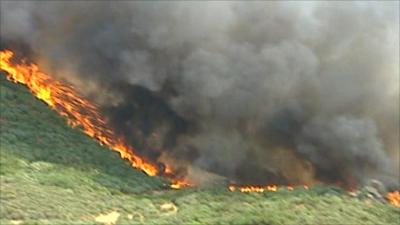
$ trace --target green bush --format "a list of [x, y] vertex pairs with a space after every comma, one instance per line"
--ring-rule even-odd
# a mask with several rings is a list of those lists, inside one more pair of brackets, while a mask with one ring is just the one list
[[[398, 224], [400, 213], [400, 208], [377, 202], [351, 198], [338, 188], [317, 186], [307, 190], [301, 188], [291, 191], [280, 189], [276, 192], [252, 193], [229, 192], [226, 187], [198, 188], [179, 190], [170, 190], [166, 181], [159, 177], [149, 177], [134, 169], [125, 161], [119, 158], [118, 154], [100, 145], [77, 129], [67, 126], [65, 119], [60, 117], [43, 103], [37, 100], [22, 86], [6, 81], [0, 73], [0, 224], [10, 224], [20, 220], [25, 224], [95, 224], [94, 219], [97, 215], [116, 211], [121, 214], [116, 224]], [[165, 203], [169, 208], [161, 208]]]

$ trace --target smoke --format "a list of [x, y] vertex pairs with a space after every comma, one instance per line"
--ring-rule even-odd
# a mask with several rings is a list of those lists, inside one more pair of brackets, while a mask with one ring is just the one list
[[363, 182], [371, 177], [399, 182], [399, 25], [399, 2], [249, 2], [92, 2], [17, 2], [1, 1], [1, 45], [14, 47], [17, 42], [28, 46], [46, 71], [73, 84], [76, 88], [101, 106], [116, 130], [133, 144], [142, 155], [154, 159], [170, 158], [223, 175], [237, 182], [313, 183], [319, 181], [349, 185]]

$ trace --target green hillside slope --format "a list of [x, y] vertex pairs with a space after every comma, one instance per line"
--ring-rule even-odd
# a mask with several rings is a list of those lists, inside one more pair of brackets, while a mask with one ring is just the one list
[[65, 121], [43, 103], [35, 99], [24, 86], [11, 83], [4, 79], [4, 74], [0, 74], [0, 192], [0, 224], [177, 224], [306, 224], [396, 224], [400, 219], [400, 209], [393, 206], [368, 199], [360, 200], [349, 196], [338, 189], [318, 187], [308, 190], [297, 189], [291, 192], [284, 190], [272, 193], [232, 193], [223, 187], [200, 189], [170, 190], [166, 181], [158, 177], [150, 177], [132, 168], [114, 152], [97, 144], [94, 140], [82, 134], [79, 130], [68, 127]]

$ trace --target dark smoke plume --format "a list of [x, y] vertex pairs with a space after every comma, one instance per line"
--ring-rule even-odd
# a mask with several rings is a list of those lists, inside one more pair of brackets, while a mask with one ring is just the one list
[[68, 81], [89, 98], [101, 105], [116, 131], [125, 136], [140, 153], [155, 160], [173, 159], [182, 164], [183, 169], [189, 164], [227, 177], [237, 182], [262, 183], [314, 183], [318, 181], [347, 185], [359, 184], [371, 178], [377, 178], [389, 183], [399, 181], [399, 2], [393, 2], [208, 2], [106, 2], [102, 1], [72, 2], [23, 2], [1, 1], [1, 37], [3, 47], [29, 46], [33, 56], [48, 73]]

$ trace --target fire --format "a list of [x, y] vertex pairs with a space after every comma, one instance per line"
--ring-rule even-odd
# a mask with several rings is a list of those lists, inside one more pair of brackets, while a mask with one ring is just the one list
[[173, 182], [172, 183], [170, 186], [172, 189], [181, 189], [181, 188], [193, 186], [193, 185], [188, 182], [177, 180]]
[[241, 186], [229, 185], [228, 188], [229, 191], [233, 192], [237, 190], [241, 192], [246, 192], [244, 193], [253, 192], [259, 192], [270, 191], [275, 192], [279, 189], [278, 188], [276, 185], [258, 186]]
[[400, 191], [396, 191], [392, 192], [388, 192], [387, 197], [386, 195], [388, 202], [389, 200], [389, 203], [395, 206], [400, 207]]
[[[126, 144], [122, 138], [116, 136], [112, 130], [108, 128], [106, 119], [99, 113], [99, 109], [93, 104], [78, 95], [76, 90], [72, 87], [62, 83], [41, 71], [36, 64], [32, 63], [29, 64], [24, 61], [17, 64], [10, 62], [14, 54], [11, 50], [0, 51], [0, 69], [7, 72], [7, 79], [13, 82], [26, 85], [35, 96], [44, 102], [61, 115], [67, 118], [69, 124], [74, 127], [80, 126], [84, 133], [98, 141], [101, 145], [105, 145], [115, 151], [119, 152], [120, 156], [130, 162], [133, 167], [141, 170], [151, 176], [164, 173], [153, 163], [137, 155], [132, 147]], [[171, 170], [168, 174], [172, 174]]]
[[[100, 114], [99, 110], [96, 106], [80, 96], [74, 88], [68, 85], [64, 84], [41, 71], [36, 64], [23, 62], [16, 64], [11, 61], [14, 54], [11, 50], [0, 51], [0, 69], [7, 72], [7, 79], [13, 82], [26, 85], [29, 89], [36, 97], [44, 102], [62, 116], [66, 118], [69, 124], [74, 127], [81, 127], [84, 133], [95, 139], [102, 145], [108, 146], [111, 149], [118, 152], [122, 158], [128, 160], [134, 168], [140, 169], [150, 176], [163, 175], [172, 180], [171, 188], [178, 189], [185, 187], [194, 186], [183, 179], [177, 179], [171, 166], [166, 165], [162, 171], [156, 164], [137, 155], [132, 147], [126, 144], [123, 138], [116, 136], [114, 132], [108, 127], [106, 119]], [[228, 190], [232, 192], [238, 191], [247, 193], [252, 192], [264, 192], [266, 191], [275, 192], [279, 189], [277, 185], [245, 186], [229, 185]], [[387, 198], [390, 203], [396, 206], [400, 207], [400, 192], [396, 191], [387, 193]], [[286, 186], [287, 190], [294, 190], [294, 186]], [[308, 190], [308, 185], [303, 187]]]
[[[255, 192], [267, 192], [265, 191], [276, 192], [278, 189], [278, 186], [276, 185], [263, 185], [245, 186], [229, 185], [228, 188], [229, 191], [233, 192], [237, 191], [246, 193]], [[286, 186], [286, 188], [287, 190], [292, 191], [294, 190], [294, 187], [290, 185]], [[308, 190], [310, 188], [306, 185], [303, 185], [304, 189]], [[285, 188], [283, 187], [279, 187], [280, 188]]]

